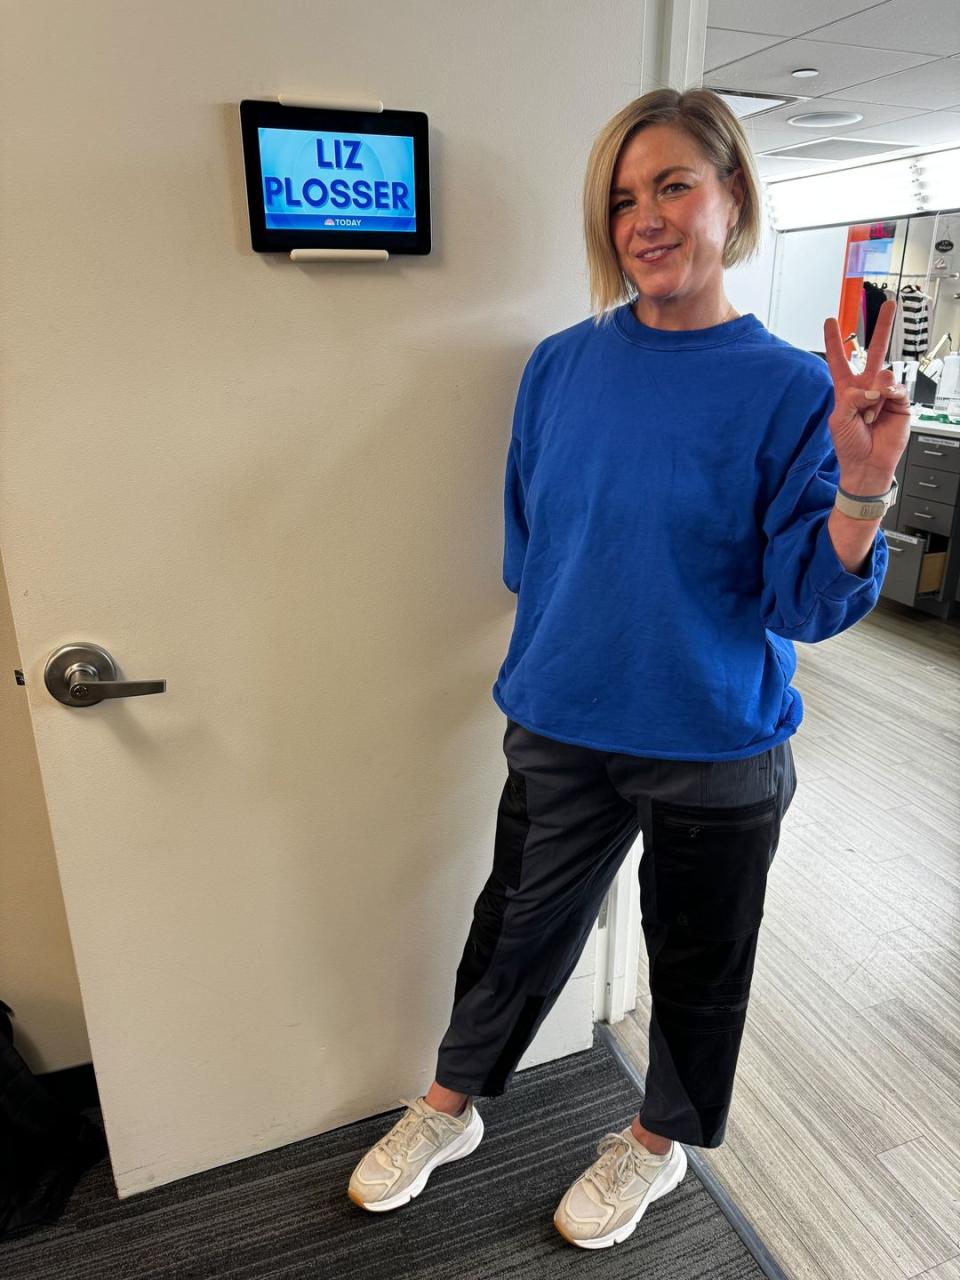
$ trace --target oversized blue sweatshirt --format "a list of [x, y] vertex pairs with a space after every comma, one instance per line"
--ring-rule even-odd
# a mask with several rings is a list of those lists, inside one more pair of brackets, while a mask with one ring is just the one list
[[625, 302], [597, 328], [592, 317], [541, 340], [525, 363], [517, 393], [505, 477], [503, 582], [518, 597], [512, 637], [491, 694], [504, 714], [540, 735], [605, 751], [671, 759], [720, 760], [761, 753], [796, 732], [804, 713], [800, 693], [790, 685], [797, 663], [793, 641], [813, 643], [845, 631], [875, 607], [890, 553], [880, 528], [862, 575], [849, 572], [836, 556], [827, 525], [840, 475], [827, 420], [834, 406], [833, 382], [823, 360], [770, 333], [752, 312], [713, 327], [672, 331], [648, 327]]

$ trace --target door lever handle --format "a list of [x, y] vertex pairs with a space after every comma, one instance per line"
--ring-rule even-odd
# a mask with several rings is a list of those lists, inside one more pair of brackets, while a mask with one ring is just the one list
[[71, 698], [81, 700], [85, 703], [111, 698], [116, 698], [163, 692], [165, 688], [165, 680], [126, 681], [101, 679], [95, 668], [77, 662], [67, 671], [65, 679]]
[[117, 679], [118, 671], [115, 663], [108, 651], [92, 642], [63, 645], [48, 656], [44, 671], [45, 684], [52, 696], [66, 705], [78, 707], [94, 705], [105, 699], [118, 698], [165, 692], [166, 680], [148, 680], [130, 681]]

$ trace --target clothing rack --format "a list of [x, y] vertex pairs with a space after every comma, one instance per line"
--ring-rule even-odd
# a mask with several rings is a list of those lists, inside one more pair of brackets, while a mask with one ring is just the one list
[[[929, 305], [929, 313], [931, 321], [936, 314], [940, 290], [940, 281], [944, 279], [957, 280], [960, 276], [959, 272], [950, 272], [945, 275], [929, 276], [927, 272], [900, 272], [892, 271], [869, 271], [860, 273], [864, 277], [881, 277], [888, 281], [892, 279], [897, 280], [922, 278], [931, 280], [931, 286], [928, 293], [919, 292], [926, 298]], [[847, 343], [856, 337], [855, 331], [846, 339]], [[955, 300], [960, 299], [960, 293], [956, 293], [952, 296]], [[952, 339], [948, 333], [948, 344], [952, 345]]]

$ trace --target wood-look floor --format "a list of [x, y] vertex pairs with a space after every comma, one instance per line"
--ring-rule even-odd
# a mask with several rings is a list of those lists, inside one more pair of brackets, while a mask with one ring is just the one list
[[[790, 1276], [805, 1280], [960, 1280], [960, 620], [941, 621], [880, 598], [873, 612], [845, 633], [814, 645], [797, 644], [798, 668], [793, 683], [804, 699], [804, 720], [791, 741], [799, 779], [770, 875], [748, 1014], [725, 1143], [698, 1151]], [[611, 1029], [642, 1074], [647, 1069], [648, 966], [641, 954], [637, 1009]], [[850, 726], [859, 723], [882, 737], [874, 744], [858, 744]]]

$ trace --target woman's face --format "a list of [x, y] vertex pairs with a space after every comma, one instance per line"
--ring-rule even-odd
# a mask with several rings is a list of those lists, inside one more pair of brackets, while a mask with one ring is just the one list
[[[634, 282], [640, 294], [652, 299], [690, 302], [722, 293], [722, 254], [729, 229], [735, 224], [743, 195], [742, 175], [738, 169], [725, 183], [719, 180], [716, 170], [692, 137], [672, 124], [654, 124], [637, 131], [621, 151], [613, 175], [609, 205], [611, 238], [625, 275]], [[648, 261], [641, 257], [644, 251], [660, 245], [676, 246]]]

